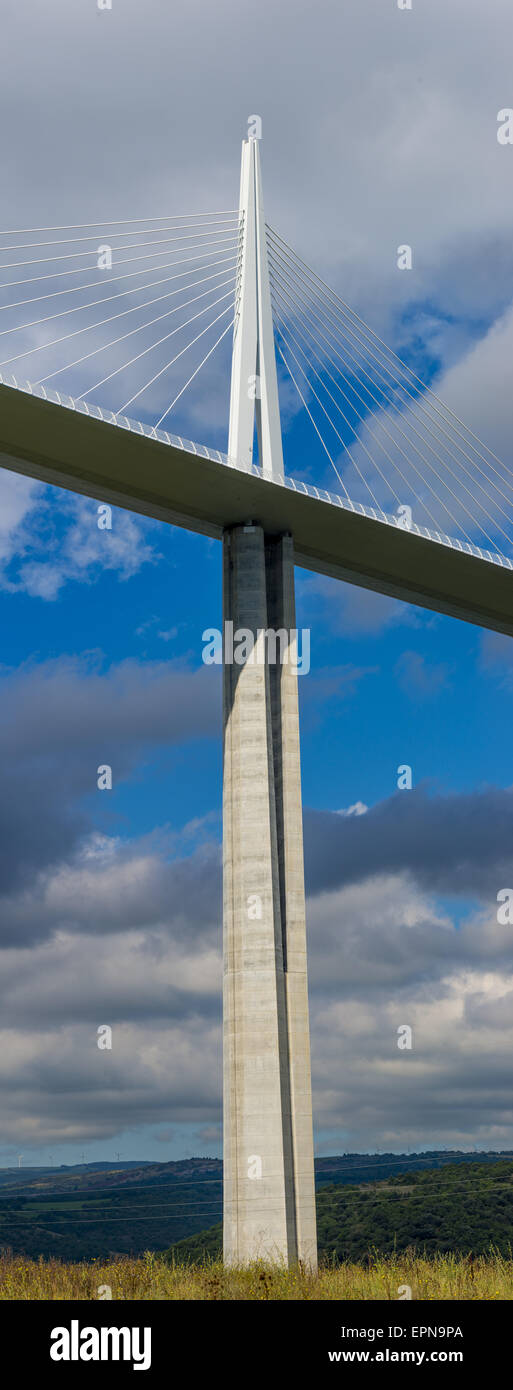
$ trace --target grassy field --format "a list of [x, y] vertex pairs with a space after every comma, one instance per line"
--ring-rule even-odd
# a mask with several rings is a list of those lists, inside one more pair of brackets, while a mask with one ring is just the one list
[[396, 1257], [376, 1257], [365, 1264], [343, 1263], [335, 1267], [324, 1266], [316, 1278], [301, 1272], [255, 1265], [246, 1269], [225, 1269], [220, 1261], [206, 1261], [197, 1265], [170, 1264], [157, 1255], [149, 1254], [139, 1258], [66, 1263], [52, 1259], [33, 1261], [21, 1256], [3, 1255], [0, 1259], [0, 1300], [95, 1300], [106, 1297], [106, 1285], [114, 1300], [177, 1301], [190, 1300], [253, 1301], [302, 1301], [306, 1300], [397, 1301], [405, 1294], [404, 1285], [409, 1286], [414, 1300], [472, 1300], [479, 1301], [508, 1300], [513, 1298], [513, 1261], [496, 1252], [475, 1258], [448, 1255], [424, 1257], [412, 1251]]

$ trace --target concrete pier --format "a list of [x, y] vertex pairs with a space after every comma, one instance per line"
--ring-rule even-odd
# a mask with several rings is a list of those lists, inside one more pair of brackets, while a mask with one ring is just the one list
[[[224, 831], [224, 1259], [231, 1265], [262, 1258], [315, 1268], [317, 1262], [307, 981], [305, 913], [295, 629], [293, 549], [291, 536], [265, 536], [260, 525], [237, 526], [224, 532]], [[279, 636], [276, 643], [261, 635], [270, 629]], [[246, 649], [240, 649], [241, 629], [248, 637]]]

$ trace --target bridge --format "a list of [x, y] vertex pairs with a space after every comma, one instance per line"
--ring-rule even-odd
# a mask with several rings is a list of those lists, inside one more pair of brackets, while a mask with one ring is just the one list
[[[243, 142], [239, 207], [232, 211], [1, 233], [0, 334], [0, 466], [222, 540], [224, 573], [223, 622], [263, 640], [260, 662], [252, 652], [235, 665], [224, 650], [224, 791], [223, 796], [224, 936], [224, 1250], [229, 1264], [261, 1257], [316, 1267], [316, 1246], [297, 681], [295, 670], [294, 564], [508, 634], [513, 634], [513, 473], [301, 258], [265, 220], [258, 138]], [[183, 417], [184, 399], [202, 383], [217, 406], [227, 347], [231, 350], [229, 429], [227, 453], [167, 431]], [[291, 394], [310, 432], [313, 469], [316, 449], [323, 479], [292, 477], [284, 461], [279, 389], [290, 413]], [[268, 636], [278, 630], [287, 639], [278, 664]], [[172, 288], [140, 302], [140, 295], [172, 282]], [[325, 488], [327, 467], [336, 476], [336, 490]]]

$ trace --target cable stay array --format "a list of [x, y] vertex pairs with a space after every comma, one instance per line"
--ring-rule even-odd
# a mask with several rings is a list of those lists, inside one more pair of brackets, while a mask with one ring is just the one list
[[313, 439], [335, 473], [346, 502], [362, 502], [384, 520], [392, 517], [407, 529], [412, 523], [452, 538], [464, 544], [482, 547], [509, 562], [513, 556], [513, 473], [327, 284], [300, 258], [276, 231], [267, 224], [268, 256], [277, 357], [309, 419]]
[[212, 360], [233, 327], [235, 316], [235, 289], [241, 250], [241, 224], [238, 210], [174, 215], [166, 217], [33, 228], [0, 233], [0, 375], [4, 381], [27, 382], [34, 388], [59, 393], [122, 415], [128, 411], [158, 429], [165, 422], [208, 363], [211, 391], [226, 389], [227, 372]]
[[[239, 317], [244, 242], [244, 217], [236, 210], [21, 229], [0, 233], [0, 380], [112, 413], [156, 429], [177, 429], [199, 409], [193, 386], [202, 375], [202, 397], [228, 399], [230, 339]], [[268, 265], [277, 360], [283, 379], [289, 378], [311, 439], [316, 442], [322, 472], [335, 472], [339, 502], [362, 507], [384, 521], [426, 529], [433, 536], [476, 548], [510, 565], [513, 558], [513, 473], [295, 251], [266, 223]], [[296, 419], [288, 422], [295, 442]]]

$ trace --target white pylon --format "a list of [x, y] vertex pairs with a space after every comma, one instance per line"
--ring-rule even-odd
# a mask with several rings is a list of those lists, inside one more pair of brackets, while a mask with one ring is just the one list
[[249, 464], [253, 461], [255, 422], [257, 427], [259, 462], [265, 476], [271, 478], [283, 475], [283, 455], [273, 328], [259, 146], [259, 138], [251, 137], [242, 142], [240, 198], [240, 252], [236, 292], [237, 298], [233, 345], [228, 456], [239, 462]]

